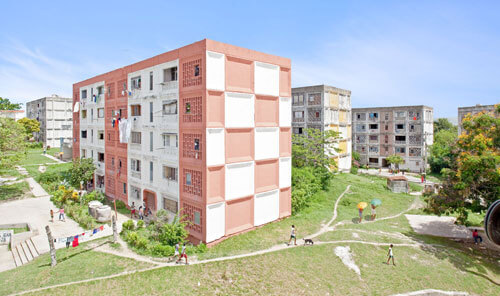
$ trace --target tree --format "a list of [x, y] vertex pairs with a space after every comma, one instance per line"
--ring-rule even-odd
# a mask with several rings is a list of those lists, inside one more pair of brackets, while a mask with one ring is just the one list
[[26, 148], [24, 138], [24, 127], [12, 119], [8, 118], [0, 118], [0, 167], [5, 168], [12, 167], [15, 163], [19, 161], [25, 156], [25, 152]]
[[453, 132], [458, 133], [458, 127], [454, 125], [446, 118], [439, 118], [438, 120], [434, 122], [434, 134], [436, 134], [440, 131], [445, 130]]
[[331, 130], [323, 131], [313, 128], [306, 128], [304, 134], [292, 135], [292, 165], [295, 167], [303, 167], [310, 166], [314, 167], [335, 168], [337, 167], [335, 159], [331, 157], [334, 151], [338, 152], [339, 149], [333, 147], [339, 138], [339, 133]]
[[11, 103], [9, 99], [0, 97], [0, 110], [17, 110], [21, 109], [21, 104], [19, 103]]
[[81, 181], [85, 185], [94, 177], [95, 166], [91, 158], [86, 158], [80, 159], [78, 158], [73, 160], [72, 166], [70, 170], [69, 169], [70, 181], [71, 185], [77, 188], [79, 188]]
[[40, 130], [40, 122], [39, 122], [35, 119], [30, 119], [25, 117], [19, 120], [18, 119], [18, 123], [22, 125], [24, 127], [25, 131], [25, 133], [28, 139], [31, 138], [34, 132], [39, 132]]
[[443, 129], [434, 134], [434, 142], [430, 149], [429, 164], [432, 171], [436, 173], [441, 173], [443, 168], [450, 168], [453, 160], [453, 156], [451, 150], [456, 141], [458, 137], [456, 132], [448, 130]]
[[399, 165], [404, 163], [404, 159], [401, 156], [397, 155], [394, 154], [387, 157], [386, 160], [388, 164], [393, 164], [395, 165], [397, 170], [399, 170]]
[[458, 137], [456, 144], [451, 147], [451, 157], [452, 161], [449, 169], [444, 169], [445, 180], [442, 188], [437, 196], [432, 196], [427, 199], [428, 207], [430, 211], [438, 214], [459, 212], [458, 223], [466, 223], [468, 210], [475, 212], [480, 212], [488, 208], [500, 195], [500, 105], [495, 105], [495, 114], [482, 112], [475, 115], [467, 115], [463, 121], [464, 133]]

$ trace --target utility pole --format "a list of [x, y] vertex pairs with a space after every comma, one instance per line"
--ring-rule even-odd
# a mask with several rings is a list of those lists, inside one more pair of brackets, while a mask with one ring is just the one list
[[46, 229], [46, 231], [49, 243], [51, 260], [51, 265], [52, 267], [56, 266], [57, 262], [56, 257], [56, 252], [54, 244], [54, 241], [51, 232], [50, 227], [47, 225], [45, 229]]

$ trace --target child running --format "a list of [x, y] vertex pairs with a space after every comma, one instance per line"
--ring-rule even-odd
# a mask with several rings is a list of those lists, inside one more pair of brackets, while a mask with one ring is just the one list
[[386, 263], [387, 264], [389, 264], [391, 257], [392, 259], [393, 265], [395, 266], [393, 251], [393, 244], [391, 244], [388, 252], [388, 259]]
[[289, 246], [293, 238], [294, 242], [294, 245], [298, 245], [296, 243], [296, 230], [294, 225], [292, 225], [290, 238], [288, 243], [287, 245]]
[[178, 263], [183, 259], [181, 258], [185, 258], [185, 264], [188, 265], [188, 260], [186, 252], [186, 243], [183, 243], [183, 244], [182, 248], [181, 253], [177, 261], [175, 262]]

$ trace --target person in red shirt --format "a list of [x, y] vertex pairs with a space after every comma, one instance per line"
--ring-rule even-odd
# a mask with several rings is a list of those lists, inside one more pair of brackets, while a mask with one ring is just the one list
[[482, 240], [483, 240], [481, 236], [479, 236], [477, 229], [473, 229], [472, 234], [474, 241], [475, 244], [478, 244], [478, 240], [480, 244], [481, 242], [482, 244]]

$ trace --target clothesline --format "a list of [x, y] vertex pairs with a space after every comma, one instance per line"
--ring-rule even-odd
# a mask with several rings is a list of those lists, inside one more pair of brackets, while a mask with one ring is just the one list
[[88, 230], [76, 235], [72, 236], [57, 238], [54, 239], [54, 243], [65, 243], [67, 248], [71, 245], [70, 244], [74, 247], [78, 246], [80, 242], [88, 241], [89, 240], [95, 235], [100, 232], [104, 231], [105, 228], [110, 227], [107, 225], [103, 225], [99, 227], [92, 230]]

